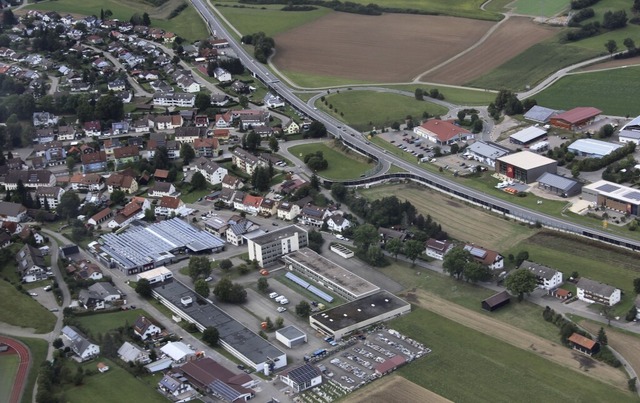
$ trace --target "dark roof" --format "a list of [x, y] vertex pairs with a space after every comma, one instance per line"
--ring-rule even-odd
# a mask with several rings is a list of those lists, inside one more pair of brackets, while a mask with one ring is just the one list
[[538, 277], [541, 277], [548, 280], [552, 279], [558, 272], [558, 271], [543, 265], [528, 261], [524, 260], [520, 266], [520, 268], [524, 268], [530, 271]]
[[11, 202], [0, 201], [0, 216], [15, 217], [24, 212], [26, 212], [26, 207], [20, 204]]
[[575, 186], [580, 184], [578, 181], [555, 174], [547, 172], [540, 176], [537, 180], [540, 184], [546, 185], [564, 191], [569, 191]]
[[302, 228], [295, 225], [289, 225], [291, 226], [284, 227], [256, 237], [252, 238], [251, 241], [259, 245], [264, 245], [272, 242], [276, 240], [289, 237], [295, 234], [307, 233], [307, 231]]
[[581, 277], [577, 284], [577, 288], [584, 289], [584, 290], [597, 295], [607, 296], [611, 296], [616, 289], [615, 287], [592, 280], [585, 278]]
[[483, 303], [487, 304], [490, 307], [494, 307], [499, 305], [506, 301], [510, 300], [511, 296], [510, 295], [507, 291], [502, 291], [484, 300]]
[[321, 372], [316, 366], [306, 363], [294, 368], [289, 370], [283, 375], [286, 376], [293, 381], [298, 384], [304, 384], [309, 382], [316, 377], [321, 376]]

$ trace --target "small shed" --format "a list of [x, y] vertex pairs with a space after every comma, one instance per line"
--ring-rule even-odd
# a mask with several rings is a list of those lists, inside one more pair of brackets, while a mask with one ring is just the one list
[[302, 331], [296, 327], [292, 325], [290, 325], [276, 331], [276, 339], [286, 346], [286, 347], [291, 348], [301, 345], [307, 342], [307, 335]]
[[492, 312], [509, 303], [511, 298], [510, 294], [506, 291], [502, 291], [482, 301], [482, 309]]
[[574, 349], [590, 356], [599, 352], [600, 348], [600, 344], [597, 342], [577, 333], [573, 333], [568, 339], [571, 346]]

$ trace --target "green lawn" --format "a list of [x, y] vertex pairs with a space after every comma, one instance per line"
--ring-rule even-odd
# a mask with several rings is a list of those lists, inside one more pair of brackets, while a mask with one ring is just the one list
[[521, 14], [535, 16], [542, 16], [551, 17], [569, 9], [570, 1], [568, 0], [516, 0], [513, 4], [514, 12]]
[[187, 204], [190, 203], [195, 203], [198, 199], [207, 195], [213, 192], [209, 189], [201, 189], [203, 190], [198, 190], [194, 191], [184, 194], [181, 195], [180, 198], [183, 202]]
[[553, 268], [563, 272], [565, 279], [569, 278], [573, 271], [578, 271], [580, 276], [612, 285], [623, 290], [622, 302], [614, 307], [615, 314], [624, 316], [633, 304], [635, 297], [635, 293], [633, 289], [633, 280], [640, 277], [640, 271], [636, 253], [591, 241], [558, 233], [543, 231], [523, 241], [504, 253], [517, 254], [518, 251], [525, 250], [529, 252], [530, 260]]
[[52, 331], [55, 324], [56, 319], [53, 313], [50, 312], [39, 303], [29, 296], [17, 291], [13, 285], [0, 279], [0, 301], [2, 301], [2, 309], [0, 309], [0, 322], [4, 322], [15, 326], [19, 326], [27, 328], [34, 328], [36, 333], [46, 333]]
[[[412, 97], [389, 93], [353, 90], [330, 94], [326, 96], [327, 106], [320, 99], [315, 103], [318, 108], [329, 113], [358, 130], [365, 131], [375, 128], [389, 127], [394, 121], [402, 122], [408, 114], [419, 119], [426, 111], [430, 116], [446, 114], [447, 109], [439, 105], [426, 101], [420, 101]], [[333, 106], [334, 111], [330, 111], [329, 106]]]
[[374, 82], [337, 77], [318, 75], [307, 73], [296, 72], [287, 70], [278, 70], [292, 82], [294, 86], [301, 88], [321, 88], [340, 87], [352, 85], [371, 85], [376, 83]]
[[400, 167], [395, 165], [396, 164], [391, 164], [390, 168], [389, 169], [386, 173], [398, 173], [407, 172], [406, 170]]
[[0, 402], [8, 402], [11, 395], [14, 382], [19, 363], [19, 356], [16, 354], [11, 354], [9, 355], [0, 355]]
[[33, 365], [30, 367], [24, 392], [22, 398], [22, 403], [32, 403], [33, 399], [32, 397], [34, 388], [40, 367], [40, 363], [46, 360], [49, 343], [46, 341], [41, 339], [27, 338], [16, 338], [25, 344], [29, 348], [32, 359]]
[[91, 369], [92, 371], [96, 370], [97, 362], [103, 362], [110, 367], [109, 371], [105, 373], [101, 373], [97, 372], [90, 376], [84, 378], [83, 385], [79, 386], [67, 385], [69, 387], [64, 392], [65, 401], [71, 403], [84, 403], [88, 402], [111, 403], [131, 402], [142, 403], [157, 403], [161, 402], [166, 403], [167, 399], [155, 390], [155, 382], [150, 380], [146, 382], [146, 378], [136, 378], [126, 371], [111, 361], [103, 357], [99, 358], [83, 365], [86, 370]]
[[607, 115], [624, 116], [636, 116], [638, 112], [637, 103], [637, 95], [640, 90], [640, 82], [637, 78], [640, 74], [640, 67], [629, 67], [621, 69], [575, 74], [564, 77], [542, 92], [535, 96], [538, 103], [547, 107], [567, 110], [579, 106], [591, 106], [599, 108]]
[[77, 319], [81, 327], [87, 331], [90, 337], [96, 338], [98, 334], [104, 334], [111, 330], [125, 326], [127, 323], [132, 326], [140, 315], [143, 315], [150, 319], [154, 319], [143, 310], [139, 309], [130, 310], [84, 316], [78, 317]]
[[477, 402], [482, 401], [501, 402], [560, 401], [609, 402], [638, 401], [628, 392], [623, 392], [577, 372], [562, 367], [530, 352], [514, 347], [425, 310], [416, 309], [411, 313], [390, 322], [388, 326], [420, 341], [432, 349], [432, 353], [398, 370], [399, 375], [455, 402]]
[[[163, 29], [169, 30], [190, 41], [204, 38], [208, 36], [205, 24], [192, 6], [183, 11], [175, 18], [169, 20], [159, 17], [169, 14], [164, 8], [156, 8], [148, 3], [132, 0], [86, 0], [82, 1], [72, 0], [57, 0], [55, 1], [42, 2], [26, 6], [25, 9], [33, 9], [47, 11], [55, 11], [61, 13], [73, 13], [83, 15], [100, 15], [100, 9], [110, 9], [113, 14], [112, 18], [128, 21], [133, 14], [147, 12], [151, 15], [152, 25]], [[165, 6], [174, 8], [180, 3], [174, 2]]]
[[364, 157], [348, 149], [340, 150], [328, 145], [329, 143], [319, 142], [321, 143], [312, 143], [294, 146], [289, 148], [289, 152], [293, 155], [297, 157], [302, 161], [305, 155], [319, 151], [323, 152], [324, 157], [328, 162], [328, 167], [325, 171], [318, 172], [318, 175], [330, 179], [340, 180], [357, 178], [374, 167], [374, 163], [368, 163]]
[[474, 87], [496, 89], [507, 89], [520, 91], [525, 89], [527, 85], [532, 87], [560, 68], [597, 56], [602, 52], [579, 47], [574, 44], [560, 44], [555, 38], [535, 45], [500, 66], [489, 73], [466, 84]]
[[420, 88], [426, 91], [433, 89], [437, 89], [446, 98], [443, 100], [459, 105], [466, 105], [470, 106], [479, 105], [487, 105], [490, 103], [495, 101], [496, 93], [488, 91], [475, 89], [476, 88], [463, 88], [440, 85], [428, 84], [403, 84], [399, 85], [385, 85], [384, 87], [388, 88], [414, 92], [416, 88]]
[[283, 5], [260, 5], [242, 4], [235, 2], [221, 1], [211, 2], [219, 5], [217, 9], [237, 30], [244, 34], [250, 34], [258, 32], [264, 32], [269, 36], [273, 36], [311, 22], [332, 12], [330, 9], [319, 7], [316, 10], [304, 12], [293, 12], [281, 11]]

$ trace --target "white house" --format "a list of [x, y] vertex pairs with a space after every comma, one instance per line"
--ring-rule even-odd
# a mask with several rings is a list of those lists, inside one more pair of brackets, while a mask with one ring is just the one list
[[504, 268], [504, 258], [498, 252], [482, 248], [471, 244], [464, 245], [464, 250], [469, 251], [473, 258], [477, 261], [488, 267], [493, 270], [499, 270]]
[[153, 323], [146, 317], [141, 315], [137, 319], [133, 327], [134, 332], [143, 340], [147, 340], [150, 337], [155, 337], [161, 333], [161, 328]]
[[430, 257], [439, 260], [443, 260], [445, 256], [454, 246], [451, 242], [438, 240], [433, 238], [427, 239], [426, 246], [425, 254]]
[[563, 273], [554, 269], [535, 263], [524, 260], [520, 266], [520, 268], [524, 268], [532, 272], [536, 277], [538, 283], [538, 287], [547, 290], [552, 290], [560, 286], [563, 282]]
[[589, 303], [599, 303], [605, 305], [612, 306], [618, 303], [621, 298], [621, 290], [614, 287], [585, 278], [580, 278], [577, 284], [577, 295], [578, 299]]
[[284, 220], [290, 221], [295, 219], [300, 213], [300, 208], [297, 204], [290, 202], [281, 202], [277, 209], [277, 217]]
[[182, 342], [178, 341], [179, 342], [170, 342], [161, 348], [161, 351], [169, 357], [175, 363], [181, 363], [187, 361], [191, 357], [195, 355], [195, 352]]
[[100, 354], [100, 348], [98, 345], [91, 343], [87, 337], [83, 335], [75, 328], [71, 326], [65, 326], [62, 330], [62, 336], [63, 343], [67, 346], [83, 361], [88, 360]]
[[155, 208], [155, 214], [163, 216], [177, 215], [181, 215], [184, 211], [185, 204], [182, 200], [176, 197], [168, 196], [162, 196]]
[[337, 232], [341, 233], [345, 229], [350, 227], [351, 225], [350, 221], [341, 214], [335, 213], [328, 217], [325, 221], [330, 231]]
[[218, 67], [214, 71], [214, 76], [218, 81], [223, 82], [228, 82], [232, 80], [232, 77], [230, 73], [226, 70]]
[[128, 342], [124, 342], [117, 352], [119, 358], [125, 362], [130, 363], [140, 363], [145, 364], [150, 362], [149, 353], [137, 346], [133, 344]]
[[285, 102], [278, 96], [271, 93], [267, 93], [264, 98], [264, 103], [267, 108], [274, 108], [283, 107], [285, 106]]
[[228, 173], [228, 170], [217, 163], [208, 159], [204, 157], [200, 157], [199, 159], [194, 162], [194, 169], [199, 172], [204, 176], [208, 183], [215, 185], [220, 184]]

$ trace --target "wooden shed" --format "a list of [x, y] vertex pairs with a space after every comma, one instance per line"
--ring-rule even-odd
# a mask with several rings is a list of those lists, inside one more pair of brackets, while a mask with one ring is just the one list
[[482, 301], [482, 309], [489, 311], [493, 311], [509, 303], [511, 298], [510, 294], [506, 291], [502, 291]]

